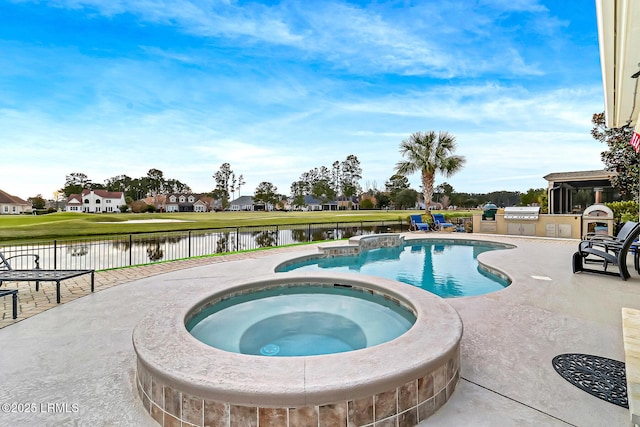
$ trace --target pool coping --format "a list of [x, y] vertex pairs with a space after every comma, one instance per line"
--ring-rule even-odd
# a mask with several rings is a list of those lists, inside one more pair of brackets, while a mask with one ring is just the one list
[[[459, 378], [460, 341], [462, 337], [463, 325], [458, 313], [442, 298], [406, 284], [372, 276], [343, 274], [275, 273], [261, 280], [232, 286], [198, 299], [185, 298], [174, 302], [159, 313], [150, 314], [140, 321], [133, 332], [133, 344], [137, 355], [139, 392], [152, 417], [154, 409], [179, 420], [186, 421], [177, 407], [167, 406], [167, 395], [189, 396], [199, 402], [211, 402], [231, 408], [285, 408], [335, 406], [390, 393], [397, 395], [402, 387], [414, 389], [415, 402], [408, 407], [417, 423], [419, 403], [434, 410], [448, 400]], [[417, 316], [416, 323], [405, 333], [396, 339], [371, 347], [348, 352], [316, 356], [282, 357], [251, 356], [224, 351], [208, 346], [190, 335], [184, 324], [192, 312], [212, 298], [231, 291], [235, 293], [277, 285], [307, 284], [329, 284], [337, 283], [366, 288], [398, 300], [412, 308]], [[441, 387], [421, 403], [417, 399], [419, 379]], [[396, 410], [391, 416], [398, 416], [399, 405]]]
[[[275, 358], [237, 354], [210, 347], [189, 334], [185, 326], [185, 320], [196, 306], [202, 305], [210, 296], [197, 300], [176, 301], [160, 315], [152, 314], [144, 318], [136, 327], [133, 334], [133, 343], [140, 362], [150, 371], [163, 378], [166, 383], [198, 396], [240, 404], [254, 404], [255, 394], [260, 393], [266, 396], [265, 404], [274, 405], [286, 404], [294, 405], [322, 404], [332, 400], [326, 393], [333, 394], [336, 387], [350, 388], [356, 397], [386, 390], [410, 379], [425, 368], [424, 363], [418, 363], [416, 355], [430, 355], [435, 364], [451, 356], [448, 349], [462, 337], [462, 323], [456, 311], [441, 298], [417, 288], [389, 280], [371, 276], [354, 277], [346, 274], [301, 274], [277, 273], [267, 279], [235, 286], [229, 289], [235, 291], [280, 283], [341, 283], [372, 288], [410, 302], [417, 315], [417, 321], [409, 331], [394, 340], [369, 348], [331, 355]], [[372, 384], [370, 380], [371, 371], [353, 368], [363, 363], [375, 369], [379, 380]], [[253, 365], [252, 375], [247, 375], [247, 361]], [[283, 384], [282, 391], [274, 391], [272, 384]], [[309, 383], [308, 378], [314, 378], [315, 384]], [[326, 372], [332, 373], [327, 379]]]

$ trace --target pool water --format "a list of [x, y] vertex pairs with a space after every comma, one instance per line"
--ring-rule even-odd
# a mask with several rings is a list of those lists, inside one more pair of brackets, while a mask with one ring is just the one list
[[477, 256], [485, 251], [507, 249], [507, 247], [477, 243], [449, 243], [425, 241], [401, 246], [380, 248], [362, 252], [358, 255], [317, 258], [282, 267], [277, 271], [324, 271], [353, 272], [377, 276], [399, 281], [421, 288], [445, 298], [481, 295], [503, 289], [510, 284], [508, 280], [480, 268], [477, 261]]
[[259, 291], [232, 297], [217, 303], [197, 314], [186, 323], [187, 328], [194, 337], [208, 345], [224, 350], [243, 354], [267, 356], [308, 356], [344, 352], [369, 347], [389, 341], [405, 333], [415, 322], [415, 316], [406, 308], [380, 295], [349, 287], [306, 285], [307, 286], [283, 287]]

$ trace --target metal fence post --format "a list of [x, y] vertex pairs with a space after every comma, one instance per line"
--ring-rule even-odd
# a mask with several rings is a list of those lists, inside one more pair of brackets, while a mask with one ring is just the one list
[[191, 230], [189, 230], [188, 233], [188, 256], [190, 259], [191, 255]]
[[130, 233], [129, 238], [129, 266], [133, 265], [132, 258], [132, 251], [133, 247], [132, 236]]
[[54, 270], [57, 269], [57, 240], [54, 240], [54, 264], [53, 268]]

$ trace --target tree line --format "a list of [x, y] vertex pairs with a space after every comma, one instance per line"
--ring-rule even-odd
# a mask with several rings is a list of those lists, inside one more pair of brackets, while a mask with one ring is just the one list
[[[447, 132], [416, 132], [400, 143], [401, 160], [395, 164], [396, 173], [387, 180], [383, 190], [376, 189], [375, 185], [363, 191], [360, 182], [362, 178], [362, 167], [356, 155], [350, 154], [343, 161], [336, 160], [329, 166], [319, 166], [302, 173], [290, 186], [290, 196], [282, 195], [273, 183], [266, 181], [259, 183], [253, 192], [253, 204], [260, 205], [284, 206], [284, 201], [289, 200], [294, 208], [305, 206], [309, 196], [323, 204], [340, 199], [348, 206], [359, 196], [361, 208], [396, 209], [412, 208], [423, 202], [426, 210], [435, 202], [440, 207], [456, 206], [466, 208], [476, 207], [490, 201], [500, 206], [511, 206], [522, 204], [540, 203], [547, 192], [543, 189], [530, 189], [527, 193], [500, 191], [484, 194], [458, 193], [446, 182], [435, 187], [435, 175], [440, 174], [447, 178], [462, 169], [466, 161], [464, 157], [454, 153], [456, 148], [455, 137]], [[119, 175], [106, 180], [104, 184], [93, 183], [84, 173], [72, 173], [66, 176], [65, 185], [60, 191], [67, 196], [79, 193], [84, 189], [101, 189], [124, 192], [127, 202], [161, 194], [178, 193], [191, 193], [190, 186], [176, 179], [165, 178], [162, 170], [150, 169], [145, 177], [131, 178], [125, 175]], [[216, 185], [206, 195], [220, 202], [222, 208], [227, 208], [234, 197], [241, 195], [241, 190], [246, 183], [242, 174], [236, 174], [230, 163], [224, 162], [212, 176]], [[421, 194], [410, 187], [408, 176], [414, 173], [421, 173]]]
[[[295, 207], [304, 206], [306, 197], [310, 196], [324, 204], [337, 198], [349, 201], [355, 196], [360, 196], [360, 208], [397, 209], [413, 208], [422, 200], [426, 210], [434, 202], [445, 208], [452, 206], [471, 208], [491, 202], [499, 206], [509, 206], [538, 204], [544, 210], [546, 206], [546, 188], [531, 188], [525, 193], [514, 191], [497, 191], [489, 193], [472, 193], [456, 192], [451, 185], [445, 182], [436, 186], [434, 177], [438, 174], [449, 177], [463, 168], [466, 160], [463, 156], [455, 154], [456, 144], [455, 137], [447, 132], [414, 132], [399, 144], [402, 160], [395, 164], [395, 173], [385, 183], [385, 188], [379, 191], [374, 184], [363, 190], [359, 182], [362, 177], [362, 169], [356, 155], [348, 155], [344, 161], [335, 161], [330, 167], [320, 166], [303, 173], [290, 185], [290, 199]], [[616, 172], [611, 181], [623, 200], [638, 199], [640, 168], [637, 155], [629, 143], [634, 130], [628, 127], [613, 129], [606, 128], [604, 113], [597, 113], [592, 116], [592, 137], [598, 141], [606, 144], [608, 149], [601, 153], [601, 158], [607, 170]], [[79, 193], [84, 189], [104, 189], [110, 191], [123, 191], [127, 200], [138, 200], [148, 196], [171, 193], [191, 193], [190, 187], [176, 179], [165, 178], [163, 172], [157, 169], [150, 169], [145, 177], [135, 178], [119, 175], [106, 180], [104, 184], [94, 183], [84, 173], [72, 173], [66, 176], [65, 186], [59, 191], [66, 196]], [[215, 188], [206, 195], [220, 201], [225, 208], [246, 183], [242, 174], [236, 175], [229, 163], [223, 163], [213, 176]], [[270, 182], [264, 181], [257, 186], [253, 193], [254, 203], [276, 205], [289, 198], [279, 193], [277, 187]], [[422, 199], [418, 192], [410, 187], [407, 176], [420, 172]], [[29, 199], [39, 203], [43, 197], [39, 196]], [[582, 197], [579, 191], [575, 197]]]
[[65, 184], [59, 191], [67, 197], [73, 194], [80, 194], [84, 189], [93, 190], [104, 190], [116, 192], [123, 192], [126, 200], [138, 200], [150, 196], [173, 193], [191, 193], [191, 188], [186, 184], [178, 180], [164, 177], [164, 173], [160, 170], [152, 168], [148, 172], [146, 176], [138, 178], [132, 178], [126, 175], [120, 175], [107, 179], [104, 184], [96, 183], [90, 180], [86, 174], [75, 172], [66, 176]]
[[[311, 196], [324, 203], [334, 200], [338, 197], [350, 198], [359, 194], [361, 190], [359, 181], [362, 177], [362, 171], [357, 155], [348, 155], [344, 161], [334, 161], [331, 168], [324, 166], [317, 167], [301, 174], [298, 180], [292, 183], [290, 188], [293, 205], [298, 207], [305, 206], [305, 196]], [[243, 175], [236, 175], [229, 163], [223, 163], [213, 177], [216, 186], [210, 195], [216, 199], [220, 200], [223, 208], [228, 208], [231, 196], [237, 189], [240, 196], [241, 186], [245, 184]], [[272, 182], [264, 181], [257, 185], [252, 195], [254, 204], [261, 205], [283, 205], [288, 198], [286, 195], [279, 193], [277, 187]]]

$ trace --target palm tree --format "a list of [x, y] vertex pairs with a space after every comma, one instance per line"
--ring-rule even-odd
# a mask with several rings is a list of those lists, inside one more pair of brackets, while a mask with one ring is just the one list
[[431, 132], [415, 132], [407, 139], [402, 141], [400, 145], [400, 152], [404, 159], [396, 164], [395, 168], [398, 174], [406, 176], [421, 171], [421, 177], [426, 211], [432, 200], [434, 186], [435, 174], [439, 173], [448, 178], [463, 168], [466, 159], [462, 156], [452, 154], [456, 149], [455, 137], [447, 132]]

